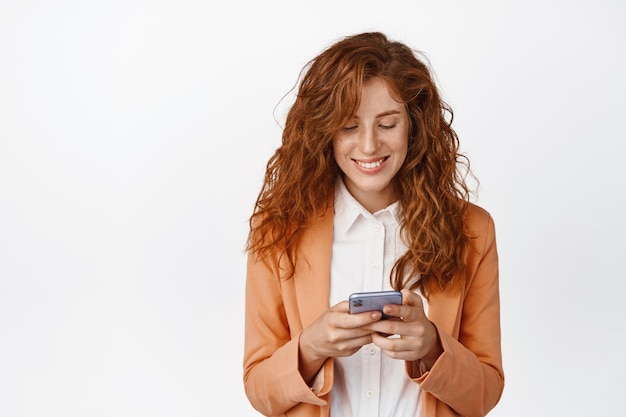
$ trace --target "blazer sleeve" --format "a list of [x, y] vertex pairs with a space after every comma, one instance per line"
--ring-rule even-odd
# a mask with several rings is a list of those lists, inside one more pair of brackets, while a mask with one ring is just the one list
[[[244, 388], [251, 405], [262, 414], [270, 416], [282, 415], [293, 407], [305, 403], [317, 406], [328, 405], [322, 397], [330, 391], [328, 384], [324, 384], [319, 392], [315, 393], [302, 378], [298, 368], [299, 350], [299, 338], [302, 329], [297, 311], [285, 307], [283, 299], [284, 283], [280, 278], [278, 261], [274, 256], [260, 260], [253, 254], [248, 254], [246, 288], [245, 332], [244, 353]], [[324, 375], [333, 369], [327, 362], [322, 369], [318, 379], [323, 379]], [[330, 376], [327, 382], [333, 381]]]
[[424, 391], [432, 395], [461, 415], [469, 417], [483, 417], [498, 403], [504, 387], [504, 378], [501, 353], [501, 344], [498, 258], [495, 237], [495, 228], [491, 216], [482, 209], [475, 207], [478, 212], [470, 222], [470, 232], [476, 237], [472, 239], [467, 265], [468, 283], [461, 306], [457, 339], [436, 324], [444, 351], [430, 370], [416, 379]]

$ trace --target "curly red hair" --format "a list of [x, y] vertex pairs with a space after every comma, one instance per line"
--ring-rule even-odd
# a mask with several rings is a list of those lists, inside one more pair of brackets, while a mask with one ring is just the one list
[[411, 124], [407, 158], [394, 180], [394, 190], [402, 211], [401, 235], [409, 249], [395, 264], [391, 279], [392, 287], [402, 289], [410, 278], [419, 274], [421, 278], [415, 285], [425, 293], [434, 288], [458, 290], [463, 287], [464, 256], [469, 240], [463, 220], [470, 194], [464, 175], [470, 173], [468, 160], [459, 151], [459, 140], [452, 126], [452, 111], [441, 98], [427, 66], [418, 59], [414, 51], [402, 43], [389, 40], [385, 35], [376, 32], [359, 34], [345, 38], [331, 46], [307, 64], [293, 104], [288, 112], [280, 146], [268, 162], [264, 182], [251, 217], [248, 250], [261, 256], [277, 251], [287, 257], [292, 273], [300, 234], [313, 221], [323, 214], [332, 202], [335, 181], [340, 171], [333, 157], [332, 138], [358, 109], [362, 85], [374, 76], [385, 80], [396, 100], [405, 103]]

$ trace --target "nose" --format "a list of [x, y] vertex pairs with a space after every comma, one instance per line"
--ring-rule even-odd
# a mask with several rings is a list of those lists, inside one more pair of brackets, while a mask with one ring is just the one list
[[360, 150], [365, 154], [374, 154], [378, 149], [380, 145], [380, 141], [377, 133], [374, 128], [366, 128], [361, 131], [361, 136], [359, 139]]

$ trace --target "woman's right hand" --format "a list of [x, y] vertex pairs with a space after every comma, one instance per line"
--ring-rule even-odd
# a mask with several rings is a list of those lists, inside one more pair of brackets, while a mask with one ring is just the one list
[[367, 312], [356, 314], [350, 314], [348, 301], [342, 301], [320, 315], [316, 321], [302, 331], [299, 341], [299, 363], [301, 375], [305, 381], [310, 382], [317, 373], [327, 358], [332, 357], [341, 357], [350, 356], [358, 351], [364, 345], [372, 342], [372, 331], [363, 327], [381, 319], [382, 315], [379, 311]]

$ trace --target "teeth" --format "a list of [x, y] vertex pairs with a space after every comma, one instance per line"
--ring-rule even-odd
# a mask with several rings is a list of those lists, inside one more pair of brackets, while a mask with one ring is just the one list
[[384, 162], [384, 158], [374, 162], [362, 162], [357, 160], [356, 163], [361, 167], [366, 169], [370, 169], [375, 168], [379, 166]]

